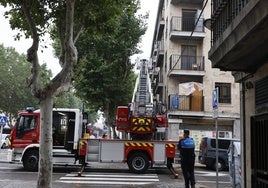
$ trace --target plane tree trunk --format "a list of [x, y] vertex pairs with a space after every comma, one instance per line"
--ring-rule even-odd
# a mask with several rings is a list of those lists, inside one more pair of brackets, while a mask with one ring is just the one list
[[41, 118], [40, 125], [40, 137], [39, 160], [38, 178], [37, 183], [37, 188], [52, 188], [52, 170], [53, 166], [52, 161], [52, 121], [53, 99], [56, 95], [62, 92], [70, 90], [71, 83], [73, 72], [74, 67], [77, 62], [77, 51], [73, 41], [74, 10], [75, 0], [66, 0], [66, 11], [65, 30], [64, 37], [60, 37], [61, 49], [60, 62], [62, 69], [48, 84], [43, 87], [40, 86], [39, 76], [40, 70], [40, 66], [38, 56], [39, 40], [38, 27], [35, 21], [31, 15], [32, 2], [28, 0], [22, 0], [22, 8], [25, 16], [30, 28], [31, 36], [33, 41], [32, 46], [28, 49], [27, 54], [27, 59], [32, 65], [32, 75], [28, 79], [28, 84], [31, 89], [32, 94], [39, 100], [40, 106], [40, 114]]
[[52, 187], [52, 168], [53, 170], [52, 161], [52, 125], [52, 117], [53, 99], [52, 97], [48, 97], [41, 101], [40, 102], [40, 108], [41, 122], [40, 137], [42, 138], [40, 141], [39, 162], [39, 167], [37, 187]]

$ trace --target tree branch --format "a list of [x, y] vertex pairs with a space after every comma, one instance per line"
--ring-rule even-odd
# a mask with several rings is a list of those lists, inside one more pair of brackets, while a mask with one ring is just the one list
[[40, 66], [37, 51], [38, 51], [39, 43], [39, 36], [38, 34], [36, 25], [30, 13], [31, 1], [27, 0], [23, 0], [22, 3], [22, 9], [25, 15], [25, 17], [29, 25], [30, 30], [33, 41], [32, 45], [27, 51], [27, 59], [31, 64], [32, 62], [32, 67], [31, 71], [32, 75], [28, 78], [28, 85], [31, 89], [31, 93], [32, 92], [34, 96], [39, 97], [39, 89], [40, 87], [38, 83], [39, 78]]
[[[74, 45], [73, 38], [74, 16], [74, 10], [75, 0], [66, 0], [66, 19], [65, 34], [63, 37], [63, 32], [60, 31], [60, 38], [62, 46], [61, 55], [60, 60], [61, 58], [62, 64], [62, 69], [53, 79], [50, 84], [49, 84], [45, 87], [43, 91], [48, 92], [55, 95], [56, 94], [60, 92], [67, 91], [71, 85], [73, 70], [77, 62], [77, 51], [75, 46]], [[63, 42], [63, 38], [65, 37], [64, 44]]]

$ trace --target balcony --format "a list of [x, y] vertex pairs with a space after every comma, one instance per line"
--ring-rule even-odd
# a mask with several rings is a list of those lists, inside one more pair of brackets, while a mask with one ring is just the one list
[[156, 35], [156, 39], [158, 40], [162, 40], [160, 39], [162, 38], [165, 25], [165, 21], [164, 16], [165, 12], [164, 14], [164, 10], [163, 8], [159, 15], [157, 19], [158, 21], [156, 23], [156, 29], [157, 27], [156, 33], [157, 31]]
[[232, 1], [227, 1], [216, 4], [213, 7], [213, 14], [211, 19], [212, 39], [213, 46], [209, 52], [209, 58], [212, 62], [212, 67], [227, 71], [234, 71], [251, 73], [256, 71], [258, 67], [267, 62], [267, 58], [268, 50], [267, 46], [268, 42], [268, 13], [267, 9], [268, 5], [268, 0], [247, 0], [243, 1], [239, 0], [234, 0]]
[[169, 76], [183, 75], [190, 76], [203, 76], [205, 75], [204, 68], [204, 56], [196, 56], [178, 55], [174, 54], [170, 56], [169, 61], [169, 68], [170, 66], [169, 72]]
[[154, 51], [153, 56], [154, 54], [154, 59], [156, 62], [156, 64], [155, 62], [156, 66], [161, 66], [162, 61], [163, 63], [164, 51], [164, 41], [163, 39], [160, 41], [156, 41], [154, 45]]
[[203, 0], [171, 0], [171, 3], [176, 4], [180, 3], [191, 4], [203, 4]]
[[160, 40], [163, 35], [163, 33], [165, 25], [165, 21], [164, 20], [160, 20], [159, 23], [157, 31], [157, 40]]
[[155, 78], [155, 86], [154, 93], [158, 93], [162, 88], [163, 90], [164, 85], [163, 80], [163, 76], [160, 71], [159, 71], [156, 77]]
[[181, 17], [173, 16], [171, 19], [170, 37], [171, 41], [173, 39], [183, 39], [202, 40], [205, 36], [204, 27], [203, 23], [204, 19], [202, 18], [200, 18], [196, 25], [197, 18], [193, 17]]
[[173, 94], [169, 95], [169, 99], [168, 110], [173, 111], [198, 111], [196, 112], [204, 111], [204, 97], [201, 95], [194, 95], [194, 93], [192, 94], [187, 96], [185, 95], [179, 95]]
[[163, 79], [163, 75], [161, 73], [161, 68], [159, 67], [154, 67], [153, 69], [151, 78], [152, 82], [152, 87], [155, 94], [160, 92], [161, 88], [162, 90], [164, 86]]

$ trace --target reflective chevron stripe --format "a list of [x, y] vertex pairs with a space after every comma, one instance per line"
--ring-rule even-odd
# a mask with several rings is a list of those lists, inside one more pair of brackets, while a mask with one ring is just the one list
[[151, 131], [151, 128], [147, 126], [145, 127], [137, 126], [133, 126], [132, 129], [132, 131]]
[[135, 146], [138, 147], [152, 147], [155, 145], [152, 143], [138, 142], [125, 142], [125, 146], [128, 147], [130, 146], [135, 147]]
[[137, 125], [151, 125], [152, 121], [152, 119], [150, 118], [133, 118], [131, 122], [132, 124]]
[[175, 146], [175, 144], [169, 143], [167, 145], [166, 143], [166, 148], [174, 148]]

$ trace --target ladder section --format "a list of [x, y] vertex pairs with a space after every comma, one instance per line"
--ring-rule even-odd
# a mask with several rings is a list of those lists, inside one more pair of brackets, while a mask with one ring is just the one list
[[138, 89], [136, 95], [136, 100], [138, 107], [138, 112], [137, 112], [140, 117], [140, 115], [145, 116], [146, 114], [146, 106], [149, 102], [150, 104], [150, 96], [148, 88], [149, 81], [148, 78], [149, 80], [147, 73], [148, 75], [148, 68], [147, 61], [144, 60], [140, 63], [142, 63], [140, 72], [139, 83]]

